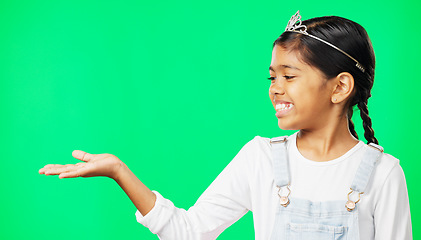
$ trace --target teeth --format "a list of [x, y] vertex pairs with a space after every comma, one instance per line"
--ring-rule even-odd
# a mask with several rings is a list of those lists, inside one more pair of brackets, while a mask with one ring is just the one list
[[280, 103], [282, 104], [278, 104], [275, 106], [276, 110], [276, 111], [290, 109], [293, 105], [294, 104], [290, 104]]

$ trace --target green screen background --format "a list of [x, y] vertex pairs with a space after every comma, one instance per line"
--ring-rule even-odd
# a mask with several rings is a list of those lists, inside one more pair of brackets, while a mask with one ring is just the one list
[[[268, 67], [270, 62], [272, 42], [282, 33], [291, 15], [299, 9], [304, 19], [326, 15], [337, 15], [351, 19], [363, 25], [371, 36], [377, 59], [376, 79], [369, 108], [377, 138], [388, 153], [400, 159], [406, 176], [410, 199], [414, 238], [420, 237], [421, 209], [418, 204], [421, 194], [417, 185], [421, 180], [420, 170], [419, 137], [420, 100], [419, 61], [421, 54], [419, 24], [420, 3], [416, 1], [298, 1], [197, 1], [1, 1], [0, 6], [0, 104], [1, 160], [0, 239], [158, 239], [149, 230], [135, 221], [135, 208], [117, 184], [107, 178], [73, 179], [39, 176], [38, 169], [49, 163], [77, 163], [70, 154], [75, 148], [93, 153], [113, 153], [125, 162], [145, 184], [173, 201], [179, 207], [188, 209], [242, 147], [255, 136], [273, 137], [293, 133], [280, 130], [268, 94]], [[245, 217], [226, 230], [218, 239], [254, 239], [252, 216], [249, 212]], [[354, 117], [359, 135], [364, 136], [358, 112]]]

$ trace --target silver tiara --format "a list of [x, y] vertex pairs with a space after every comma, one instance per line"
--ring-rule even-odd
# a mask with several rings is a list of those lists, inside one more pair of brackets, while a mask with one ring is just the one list
[[290, 32], [294, 32], [303, 34], [313, 38], [322, 42], [334, 48], [344, 54], [355, 62], [356, 62], [356, 67], [362, 71], [363, 72], [365, 72], [365, 69], [357, 60], [347, 53], [334, 45], [326, 41], [308, 33], [307, 32], [307, 27], [304, 25], [302, 25], [301, 17], [299, 11], [297, 11], [291, 18], [288, 23], [285, 29], [285, 31]]

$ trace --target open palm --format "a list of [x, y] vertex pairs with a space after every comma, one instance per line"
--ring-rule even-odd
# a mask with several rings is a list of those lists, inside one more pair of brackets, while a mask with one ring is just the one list
[[116, 173], [118, 169], [123, 163], [115, 156], [111, 154], [93, 154], [87, 153], [83, 151], [76, 150], [72, 152], [72, 156], [82, 161], [84, 161], [76, 164], [68, 164], [64, 165], [58, 164], [49, 164], [40, 169], [39, 172], [40, 174], [51, 175], [59, 175], [59, 178], [91, 177], [98, 176], [104, 176], [114, 178]]

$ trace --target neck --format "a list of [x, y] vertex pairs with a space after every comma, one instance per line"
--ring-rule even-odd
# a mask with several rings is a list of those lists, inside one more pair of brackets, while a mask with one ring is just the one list
[[346, 116], [340, 118], [336, 118], [336, 121], [326, 124], [322, 127], [317, 129], [301, 129], [297, 136], [297, 147], [301, 154], [308, 159], [315, 161], [328, 161], [340, 157], [356, 145], [359, 141], [353, 137], [348, 128], [348, 120]]

